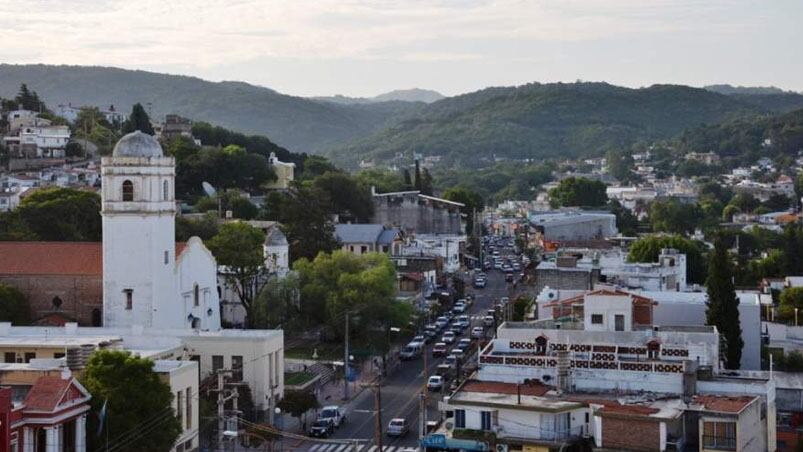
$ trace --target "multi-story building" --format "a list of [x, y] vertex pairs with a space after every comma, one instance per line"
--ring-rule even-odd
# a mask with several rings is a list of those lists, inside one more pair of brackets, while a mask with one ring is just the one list
[[463, 204], [448, 200], [425, 195], [417, 191], [411, 191], [387, 193], [377, 193], [373, 190], [374, 214], [371, 222], [399, 228], [406, 234], [458, 235], [465, 233], [460, 211], [464, 206]]

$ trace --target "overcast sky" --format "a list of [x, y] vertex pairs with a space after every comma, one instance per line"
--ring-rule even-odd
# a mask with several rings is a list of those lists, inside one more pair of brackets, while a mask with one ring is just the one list
[[210, 80], [239, 80], [266, 86], [288, 94], [372, 96], [391, 89], [421, 87], [452, 95], [487, 87], [532, 82], [591, 80], [636, 87], [655, 83], [772, 85], [803, 92], [803, 0], [598, 0], [428, 0], [0, 0], [0, 62], [101, 65], [198, 76]]

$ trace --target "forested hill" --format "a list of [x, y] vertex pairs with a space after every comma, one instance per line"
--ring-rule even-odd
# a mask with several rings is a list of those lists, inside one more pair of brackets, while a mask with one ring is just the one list
[[270, 89], [239, 82], [210, 82], [198, 78], [104, 67], [34, 65], [12, 65], [0, 64], [0, 97], [14, 98], [21, 83], [25, 83], [39, 94], [48, 105], [66, 104], [107, 106], [113, 104], [118, 110], [128, 112], [136, 101], [148, 106], [152, 115], [158, 118], [167, 113], [176, 113], [198, 121], [205, 121], [245, 133], [269, 136], [274, 142], [295, 152], [315, 152], [345, 143], [378, 130], [399, 115], [417, 109], [423, 104], [397, 101], [372, 103], [363, 105], [344, 105], [285, 95]]
[[447, 160], [466, 165], [475, 165], [490, 157], [533, 158], [602, 155], [608, 148], [626, 145], [639, 140], [652, 140], [672, 137], [690, 127], [721, 122], [733, 118], [760, 113], [765, 109], [733, 97], [687, 86], [659, 85], [638, 89], [623, 88], [604, 83], [530, 84], [517, 87], [491, 88], [442, 100], [426, 106], [410, 117], [369, 137], [334, 151], [330, 154], [333, 160], [347, 164], [366, 157], [388, 158], [398, 152], [414, 150], [425, 155], [444, 155]]

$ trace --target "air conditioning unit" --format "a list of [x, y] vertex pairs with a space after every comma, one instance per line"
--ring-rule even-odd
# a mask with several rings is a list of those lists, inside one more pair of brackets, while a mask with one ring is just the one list
[[506, 444], [501, 443], [497, 443], [495, 447], [495, 452], [508, 452], [508, 445]]

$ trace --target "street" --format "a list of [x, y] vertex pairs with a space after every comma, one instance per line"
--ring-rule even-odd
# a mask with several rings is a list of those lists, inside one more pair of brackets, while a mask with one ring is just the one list
[[[405, 418], [411, 430], [404, 436], [399, 438], [383, 436], [383, 449], [387, 452], [401, 452], [406, 448], [414, 449], [418, 446], [419, 430], [419, 395], [425, 384], [424, 361], [422, 357], [411, 361], [402, 361], [381, 383], [382, 425], [383, 433], [392, 418]], [[371, 388], [366, 388], [345, 407], [347, 422], [338, 429], [329, 439], [360, 439], [364, 451], [369, 452], [374, 445], [375, 421], [375, 394]], [[466, 294], [474, 294], [474, 302], [467, 312], [471, 319], [471, 325], [461, 337], [469, 337], [471, 327], [480, 326], [487, 310], [493, 308], [493, 301], [509, 294], [503, 272], [488, 270], [487, 288], [481, 289], [473, 289], [469, 280], [466, 285]], [[328, 444], [311, 441], [296, 443], [292, 440], [284, 442], [284, 449], [293, 450], [308, 450], [312, 452], [339, 452], [348, 450], [348, 446], [341, 444]], [[437, 409], [438, 402], [442, 396], [441, 392], [428, 392], [427, 397], [427, 420], [436, 420], [440, 414]], [[437, 366], [442, 363], [443, 358], [432, 358], [431, 350], [436, 340], [425, 346], [427, 369], [426, 375], [434, 375]], [[485, 334], [493, 334], [489, 330]]]

